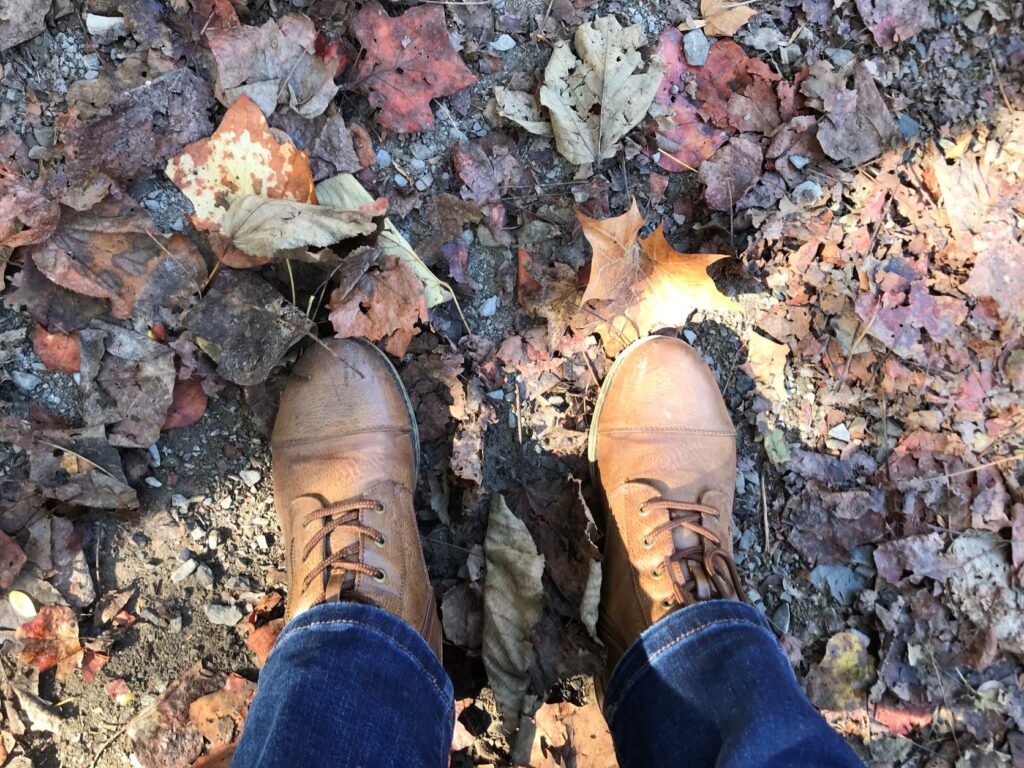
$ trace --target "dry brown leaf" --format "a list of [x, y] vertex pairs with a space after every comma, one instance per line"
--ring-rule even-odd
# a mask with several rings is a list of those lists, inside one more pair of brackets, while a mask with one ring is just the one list
[[601, 220], [592, 219], [580, 213], [576, 214], [595, 255], [591, 264], [591, 281], [597, 280], [597, 290], [591, 293], [589, 284], [582, 303], [591, 305], [582, 315], [600, 318], [591, 330], [601, 335], [607, 354], [614, 355], [631, 342], [659, 328], [681, 326], [695, 309], [723, 312], [739, 311], [739, 304], [719, 292], [706, 269], [727, 256], [714, 254], [683, 254], [672, 248], [665, 238], [662, 225], [645, 240], [637, 240], [643, 221], [635, 204], [632, 209], [622, 216]]
[[58, 370], [70, 373], [77, 373], [80, 368], [80, 346], [77, 334], [50, 333], [41, 325], [36, 324], [32, 337], [34, 351], [49, 371]]
[[786, 398], [785, 379], [785, 368], [789, 347], [769, 339], [751, 330], [747, 335], [747, 361], [740, 367], [750, 378], [765, 386], [770, 400], [780, 400]]
[[657, 55], [645, 63], [639, 49], [648, 43], [640, 25], [623, 28], [614, 16], [605, 16], [577, 28], [574, 38], [575, 56], [566, 41], [557, 43], [545, 71], [544, 83], [540, 92], [540, 103], [548, 109], [558, 151], [571, 162], [581, 165], [613, 157], [622, 138], [645, 117], [665, 72], [665, 65]]
[[336, 50], [330, 55], [319, 56], [316, 51], [317, 30], [310, 18], [294, 12], [276, 20], [271, 19], [261, 26], [238, 26], [208, 30], [207, 39], [216, 64], [216, 98], [226, 106], [231, 106], [243, 95], [253, 100], [265, 115], [273, 113], [279, 104], [286, 104], [299, 115], [310, 118], [323, 114], [340, 88], [334, 82], [341, 54]]
[[705, 22], [704, 32], [709, 36], [716, 37], [720, 36], [731, 37], [758, 12], [750, 6], [750, 2], [737, 2], [733, 0], [701, 0], [701, 13]]

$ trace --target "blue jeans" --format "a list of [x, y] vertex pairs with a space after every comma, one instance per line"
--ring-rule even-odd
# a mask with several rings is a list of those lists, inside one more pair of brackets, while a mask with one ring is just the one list
[[[604, 707], [621, 768], [678, 768], [682, 766], [839, 768], [862, 765], [847, 744], [828, 726], [802, 693], [786, 659], [762, 615], [754, 608], [733, 601], [709, 601], [676, 611], [646, 631], [625, 653], [609, 680]], [[377, 608], [353, 603], [322, 605], [301, 614], [285, 627], [266, 665], [232, 765], [238, 768], [273, 768], [323, 766], [354, 768], [446, 768], [454, 723], [453, 687], [441, 664], [418, 634], [401, 620]]]

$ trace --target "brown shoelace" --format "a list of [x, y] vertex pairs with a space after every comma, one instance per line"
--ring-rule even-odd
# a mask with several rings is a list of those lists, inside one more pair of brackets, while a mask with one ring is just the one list
[[[681, 528], [698, 535], [700, 543], [690, 547], [675, 550], [652, 575], [658, 578], [667, 571], [673, 575], [674, 596], [663, 603], [663, 608], [669, 609], [677, 605], [689, 605], [696, 601], [697, 579], [688, 577], [685, 563], [696, 564], [703, 569], [718, 597], [735, 595], [737, 599], [746, 602], [734, 561], [724, 551], [720, 537], [701, 523], [704, 514], [718, 519], [720, 512], [712, 507], [703, 504], [657, 499], [641, 505], [641, 512], [645, 514], [653, 509], [669, 512], [669, 520], [655, 527], [643, 540], [644, 546], [652, 546], [657, 538]], [[718, 563], [724, 567], [724, 573], [718, 569]], [[673, 512], [681, 513], [673, 516]]]
[[[341, 529], [365, 536], [380, 545], [385, 544], [385, 537], [380, 531], [360, 522], [360, 512], [365, 511], [383, 512], [383, 507], [377, 502], [366, 500], [355, 500], [328, 505], [308, 513], [300, 521], [304, 527], [314, 522], [327, 520], [308, 542], [302, 552], [303, 561], [307, 560], [315, 548], [334, 532]], [[383, 571], [359, 561], [358, 556], [358, 544], [354, 544], [327, 556], [305, 577], [301, 591], [307, 590], [314, 580], [329, 569], [355, 575], [360, 574], [383, 580], [385, 576]]]

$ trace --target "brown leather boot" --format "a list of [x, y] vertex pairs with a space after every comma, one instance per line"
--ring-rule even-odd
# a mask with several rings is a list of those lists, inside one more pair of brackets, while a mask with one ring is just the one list
[[676, 338], [653, 336], [633, 344], [619, 356], [602, 385], [589, 436], [589, 457], [594, 480], [599, 488], [607, 515], [604, 574], [598, 631], [609, 650], [609, 670], [641, 632], [668, 613], [699, 600], [714, 598], [743, 598], [732, 556], [731, 515], [736, 476], [735, 432], [714, 377], [699, 355], [686, 343]]
[[407, 621], [441, 657], [441, 636], [435, 602], [420, 543], [412, 496], [420, 457], [415, 419], [405, 389], [387, 357], [373, 345], [359, 340], [333, 340], [311, 347], [300, 359], [282, 396], [272, 438], [275, 501], [284, 538], [289, 584], [287, 615], [289, 619], [312, 606], [336, 600], [351, 600], [376, 605]]

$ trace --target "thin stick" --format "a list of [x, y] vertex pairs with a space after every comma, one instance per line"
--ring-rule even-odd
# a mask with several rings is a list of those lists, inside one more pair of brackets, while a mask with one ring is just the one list
[[285, 258], [285, 264], [288, 274], [291, 291], [291, 297], [292, 304], [297, 306], [297, 298], [295, 281], [291, 263], [291, 259]]
[[97, 751], [94, 755], [91, 765], [91, 768], [95, 768], [104, 752], [121, 736], [126, 732], [127, 728], [131, 721], [130, 719], [116, 731]]
[[444, 103], [435, 99], [435, 101], [440, 109], [448, 119], [456, 133], [460, 138], [461, 142], [467, 140], [466, 136], [460, 129], [452, 114]]
[[766, 554], [770, 554], [769, 523], [768, 509], [765, 485], [765, 480], [763, 471], [759, 475], [763, 515], [764, 541], [764, 547]]
[[40, 443], [69, 454], [91, 465], [120, 484], [121, 481], [110, 472], [100, 465], [83, 455], [73, 450], [60, 445], [41, 438], [30, 438], [35, 440]]
[[687, 170], [692, 171], [690, 172], [698, 173], [697, 169], [689, 165], [677, 157], [663, 149], [657, 149], [658, 153], [662, 154], [675, 162]]
[[994, 57], [990, 49], [988, 51], [990, 60], [991, 68], [1000, 92], [1007, 110], [1013, 111], [1012, 105], [1008, 97], [999, 74]]
[[1006, 457], [969, 468], [939, 475], [935, 475], [916, 479], [917, 482], [929, 482], [939, 480], [947, 480], [953, 477], [970, 474], [989, 468], [1017, 462], [1024, 460], [1024, 454], [1014, 454], [1014, 455]]

